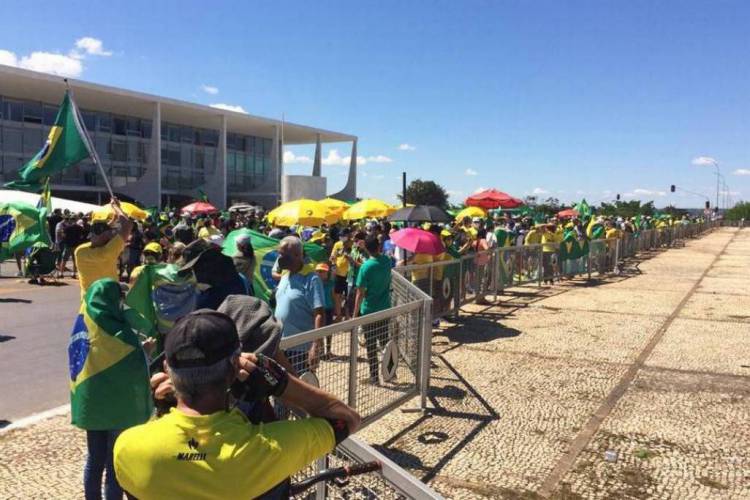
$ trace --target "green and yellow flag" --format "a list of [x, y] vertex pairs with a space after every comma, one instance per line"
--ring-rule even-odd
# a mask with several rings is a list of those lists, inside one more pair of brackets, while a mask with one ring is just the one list
[[[234, 256], [236, 252], [236, 241], [239, 236], [246, 235], [250, 236], [255, 255], [255, 270], [253, 274], [253, 287], [255, 296], [268, 302], [273, 289], [278, 283], [272, 279], [272, 269], [278, 256], [277, 250], [279, 241], [256, 231], [244, 228], [230, 232], [224, 241], [222, 247], [222, 252], [229, 257]], [[327, 261], [328, 257], [324, 248], [314, 243], [304, 243], [303, 247], [306, 259], [310, 262], [317, 263]]]
[[[126, 297], [125, 301], [130, 310], [126, 312], [130, 324], [135, 326], [140, 331], [157, 339], [157, 354], [162, 351], [164, 337], [177, 320], [196, 309], [197, 294], [195, 278], [191, 274], [187, 276], [180, 276], [178, 266], [174, 264], [148, 264], [141, 267], [135, 280]], [[131, 315], [134, 310], [138, 315]]]
[[94, 282], [88, 289], [73, 328], [68, 348], [72, 423], [80, 428], [88, 430], [103, 430], [122, 429], [143, 423], [149, 419], [152, 411], [148, 364], [138, 336], [131, 328], [121, 305], [121, 288], [115, 280], [107, 278]]
[[46, 209], [39, 209], [27, 203], [21, 202], [11, 202], [9, 203], [0, 203], [0, 261], [9, 258], [17, 252], [21, 252], [39, 242], [50, 244], [46, 218]]
[[19, 171], [19, 179], [6, 184], [10, 188], [28, 190], [39, 190], [42, 180], [74, 165], [91, 156], [88, 137], [82, 124], [76, 107], [68, 92], [66, 92], [55, 121], [41, 150], [27, 163]]

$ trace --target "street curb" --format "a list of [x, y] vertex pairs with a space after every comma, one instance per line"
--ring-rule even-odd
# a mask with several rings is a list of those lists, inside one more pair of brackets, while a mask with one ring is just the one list
[[67, 404], [41, 412], [36, 413], [18, 420], [1, 429], [0, 430], [0, 436], [10, 431], [25, 428], [33, 425], [47, 419], [57, 416], [64, 415], [70, 411], [70, 404]]

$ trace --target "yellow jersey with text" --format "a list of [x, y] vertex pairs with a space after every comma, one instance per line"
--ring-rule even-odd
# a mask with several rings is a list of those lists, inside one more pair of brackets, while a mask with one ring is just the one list
[[332, 450], [335, 445], [334, 433], [329, 423], [323, 419], [313, 418], [256, 425], [250, 423], [239, 408], [203, 416], [189, 416], [174, 408], [162, 418], [126, 430], [118, 438], [114, 447], [114, 464], [117, 480], [123, 489], [140, 500], [159, 499], [201, 499], [254, 498], [262, 494]]

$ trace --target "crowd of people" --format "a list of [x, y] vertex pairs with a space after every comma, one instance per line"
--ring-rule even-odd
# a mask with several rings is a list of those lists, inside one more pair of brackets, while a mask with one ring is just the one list
[[[72, 423], [87, 431], [88, 456], [84, 473], [85, 498], [99, 498], [106, 470], [105, 497], [121, 498], [124, 491], [135, 498], [196, 497], [228, 497], [239, 486], [250, 496], [283, 497], [292, 475], [359, 428], [358, 413], [324, 391], [300, 382], [299, 375], [316, 370], [321, 360], [332, 355], [330, 339], [304, 343], [285, 350], [279, 347], [281, 339], [391, 307], [391, 268], [456, 259], [472, 254], [480, 288], [487, 250], [504, 246], [541, 245], [546, 259], [557, 251], [558, 243], [571, 235], [577, 239], [613, 238], [676, 221], [649, 218], [551, 219], [541, 224], [521, 216], [465, 217], [452, 223], [391, 222], [381, 219], [341, 222], [320, 227], [278, 227], [268, 223], [262, 211], [194, 216], [165, 211], [141, 221], [130, 218], [114, 198], [108, 215], [74, 214], [56, 210], [48, 218], [58, 277], [68, 272], [80, 282], [82, 311], [74, 329], [70, 346]], [[272, 296], [261, 301], [255, 289], [259, 264], [249, 234], [232, 239], [234, 247], [226, 251], [225, 238], [241, 227], [277, 240]], [[394, 230], [413, 225], [429, 231], [444, 244], [440, 253], [411, 253], [390, 240]], [[371, 384], [379, 384], [378, 353], [388, 340], [389, 328], [386, 320], [363, 326]], [[149, 280], [147, 296], [158, 314], [149, 320], [130, 300], [130, 292], [143, 287], [143, 280]], [[95, 380], [114, 367], [120, 367], [117, 382], [107, 381], [110, 390], [96, 388]], [[431, 294], [427, 272], [416, 268], [409, 277], [416, 285]], [[328, 258], [312, 260], [304, 248], [317, 244]], [[285, 410], [298, 409], [313, 418], [288, 421]], [[157, 273], [167, 284], [161, 288], [155, 286]], [[121, 353], [143, 353], [133, 359]], [[477, 301], [484, 299], [483, 290], [477, 290]], [[593, 224], [603, 228], [592, 235]], [[160, 417], [152, 418], [152, 405]]]

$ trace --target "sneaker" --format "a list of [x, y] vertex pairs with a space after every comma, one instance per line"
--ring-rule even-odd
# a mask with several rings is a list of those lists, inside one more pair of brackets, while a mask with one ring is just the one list
[[16, 274], [16, 277], [24, 277], [24, 273], [22, 271], [18, 271]]

